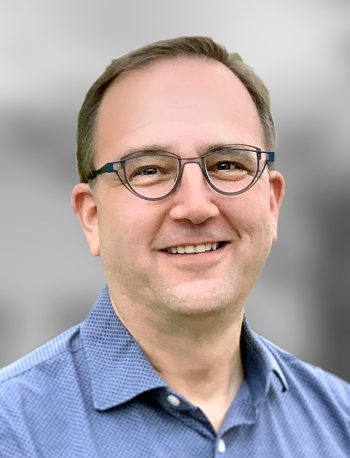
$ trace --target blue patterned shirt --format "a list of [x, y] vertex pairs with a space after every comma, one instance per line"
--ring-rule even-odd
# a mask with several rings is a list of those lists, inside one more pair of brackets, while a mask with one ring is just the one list
[[88, 317], [81, 325], [74, 327], [15, 363], [0, 371], [0, 457], [114, 457], [127, 458], [238, 457], [242, 458], [301, 457], [350, 457], [350, 386], [336, 377], [302, 362], [251, 331], [246, 320], [243, 324], [241, 342], [245, 379], [226, 416], [220, 432], [216, 433], [211, 424], [201, 410], [174, 391], [162, 380], [133, 338], [114, 313], [106, 286]]

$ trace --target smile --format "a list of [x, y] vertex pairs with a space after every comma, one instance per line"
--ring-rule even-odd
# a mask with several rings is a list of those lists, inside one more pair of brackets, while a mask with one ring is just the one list
[[214, 242], [210, 243], [205, 243], [194, 245], [189, 245], [177, 246], [171, 247], [166, 249], [167, 252], [171, 254], [194, 254], [207, 252], [212, 251], [214, 251], [220, 248], [226, 244], [228, 242]]

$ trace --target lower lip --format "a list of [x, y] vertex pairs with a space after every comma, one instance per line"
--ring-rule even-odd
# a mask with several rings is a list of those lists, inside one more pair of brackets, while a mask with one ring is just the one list
[[165, 255], [169, 258], [183, 262], [203, 262], [213, 260], [220, 256], [225, 251], [229, 244], [228, 242], [221, 247], [216, 249], [217, 250], [212, 250], [200, 253], [175, 254], [169, 253], [166, 251], [161, 251], [161, 253]]

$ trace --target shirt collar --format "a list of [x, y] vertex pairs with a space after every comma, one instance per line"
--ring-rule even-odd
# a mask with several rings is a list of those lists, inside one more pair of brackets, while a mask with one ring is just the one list
[[246, 317], [244, 317], [242, 328], [241, 341], [242, 360], [244, 361], [245, 378], [250, 389], [255, 403], [259, 403], [261, 400], [265, 399], [270, 388], [276, 381], [282, 392], [288, 391], [288, 385], [282, 369], [271, 349], [272, 344], [251, 330]]
[[[141, 348], [116, 315], [110, 300], [108, 286], [104, 286], [92, 310], [86, 320], [81, 324], [81, 336], [86, 356], [91, 379], [93, 403], [95, 408], [99, 410], [105, 410], [116, 406], [128, 401], [144, 392], [159, 388], [169, 387], [160, 377], [143, 352]], [[241, 347], [246, 381], [256, 402], [265, 397], [269, 389], [272, 377], [277, 377], [282, 387], [282, 391], [287, 390], [288, 386], [280, 366], [263, 339], [251, 330], [245, 317], [242, 328]]]
[[93, 403], [95, 408], [99, 410], [105, 410], [121, 404], [146, 391], [167, 386], [152, 366], [135, 340], [118, 318], [114, 311], [110, 300], [108, 287], [104, 286], [92, 310], [86, 320], [81, 325], [81, 337], [86, 355], [91, 379]]

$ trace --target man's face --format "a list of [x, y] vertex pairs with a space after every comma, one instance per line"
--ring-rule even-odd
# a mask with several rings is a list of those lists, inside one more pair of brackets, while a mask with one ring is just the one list
[[[205, 182], [198, 164], [190, 163], [185, 165], [181, 184], [176, 193], [161, 201], [149, 201], [138, 198], [125, 188], [112, 173], [99, 176], [91, 192], [88, 185], [78, 185], [73, 194], [73, 201], [82, 222], [93, 254], [101, 255], [112, 299], [119, 307], [136, 303], [164, 312], [168, 311], [187, 314], [213, 311], [230, 306], [239, 308], [243, 305], [267, 257], [276, 235], [278, 211], [283, 195], [283, 179], [278, 172], [264, 172], [260, 180], [245, 193], [234, 196], [220, 195]], [[110, 87], [101, 104], [96, 127], [96, 168], [118, 159], [131, 149], [157, 144], [183, 157], [195, 157], [201, 155], [211, 146], [217, 144], [248, 144], [264, 149], [261, 126], [254, 103], [242, 83], [222, 64], [212, 61], [188, 58], [158, 62], [146, 69], [125, 74]], [[178, 246], [200, 245], [219, 242], [218, 250], [195, 254], [170, 254], [166, 248]]]

